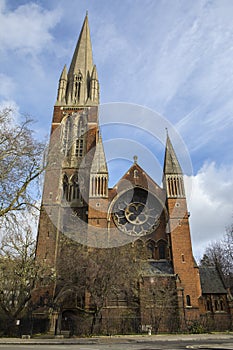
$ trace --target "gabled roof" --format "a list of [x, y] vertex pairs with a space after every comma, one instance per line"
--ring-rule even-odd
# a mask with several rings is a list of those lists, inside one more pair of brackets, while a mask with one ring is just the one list
[[165, 201], [165, 192], [146, 172], [137, 164], [137, 160], [134, 163], [122, 177], [113, 188], [112, 191], [117, 190], [117, 193], [127, 190], [133, 187], [139, 187], [143, 188], [148, 191], [154, 193], [159, 198], [163, 201], [164, 199]]
[[205, 294], [226, 294], [227, 292], [223, 281], [220, 275], [220, 274], [215, 267], [199, 267], [200, 278], [201, 282], [202, 293]]
[[171, 141], [168, 134], [167, 136], [166, 149], [165, 153], [164, 166], [164, 174], [181, 174], [183, 173], [181, 168], [177, 157], [171, 142]]

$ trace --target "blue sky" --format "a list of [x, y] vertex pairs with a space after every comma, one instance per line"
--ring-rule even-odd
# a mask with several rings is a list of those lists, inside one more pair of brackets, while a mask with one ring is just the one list
[[[233, 138], [233, 0], [198, 0], [194, 1], [180, 0], [94, 0], [90, 1], [78, 0], [22, 1], [0, 0], [0, 106], [12, 105], [20, 113], [29, 114], [37, 121], [34, 125], [38, 138], [49, 134], [53, 108], [56, 98], [58, 79], [65, 63], [69, 66], [86, 11], [88, 9], [94, 59], [97, 66], [100, 83], [102, 104], [122, 102], [126, 112], [131, 110], [128, 104], [143, 106], [147, 123], [144, 123], [147, 134], [151, 129], [156, 130], [157, 125], [148, 123], [148, 115], [160, 116], [161, 121], [155, 134], [159, 142], [154, 144], [153, 140], [141, 134], [141, 130], [134, 128], [131, 132], [131, 150], [128, 155], [121, 154], [119, 146], [119, 158], [125, 161], [112, 162], [112, 150], [116, 148], [110, 141], [121, 136], [128, 141], [127, 128], [122, 125], [103, 125], [103, 136], [108, 159], [111, 179], [113, 185], [120, 163], [126, 171], [135, 148], [139, 154], [139, 164], [158, 181], [161, 172], [165, 131], [162, 135], [161, 122], [163, 128], [170, 123], [171, 137], [182, 164], [182, 143], [187, 147], [187, 155], [191, 160], [192, 172], [187, 171], [187, 189], [195, 256], [199, 258], [208, 241], [220, 238], [226, 226], [232, 223], [233, 205]], [[140, 152], [145, 155], [143, 147], [154, 154], [154, 164], [148, 158], [142, 159]], [[119, 121], [107, 116], [103, 116], [102, 122]], [[109, 112], [107, 105], [102, 110]], [[141, 151], [136, 148], [142, 145]], [[192, 181], [192, 188], [188, 185]]]

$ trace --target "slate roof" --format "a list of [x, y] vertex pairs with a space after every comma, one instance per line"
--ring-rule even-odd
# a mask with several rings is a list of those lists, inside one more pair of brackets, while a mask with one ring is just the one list
[[157, 275], [169, 275], [174, 274], [173, 268], [171, 262], [165, 260], [163, 261], [146, 261], [142, 262], [141, 268], [142, 270], [142, 275], [146, 277], [149, 277]]
[[201, 282], [202, 293], [205, 294], [226, 294], [227, 292], [226, 287], [225, 289], [224, 283], [219, 273], [215, 267], [199, 267], [200, 278]]

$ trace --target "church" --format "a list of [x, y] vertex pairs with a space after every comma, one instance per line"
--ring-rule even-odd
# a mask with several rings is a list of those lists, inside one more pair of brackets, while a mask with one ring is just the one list
[[166, 142], [163, 171], [162, 187], [155, 182], [140, 166], [136, 155], [132, 165], [112, 189], [108, 187], [109, 176], [99, 123], [98, 111], [100, 90], [97, 68], [93, 61], [92, 48], [88, 16], [86, 15], [69, 68], [64, 67], [59, 79], [57, 98], [54, 108], [51, 131], [37, 239], [36, 258], [38, 262], [45, 265], [48, 269], [47, 275], [36, 288], [33, 298], [35, 305], [33, 314], [36, 331], [48, 331], [53, 334], [109, 334], [146, 332], [150, 330], [155, 333], [160, 332], [195, 331], [199, 326], [204, 330], [218, 329], [222, 330], [231, 328], [232, 316], [229, 295], [221, 275], [213, 268], [199, 268], [193, 258], [189, 221], [182, 169], [168, 133]]

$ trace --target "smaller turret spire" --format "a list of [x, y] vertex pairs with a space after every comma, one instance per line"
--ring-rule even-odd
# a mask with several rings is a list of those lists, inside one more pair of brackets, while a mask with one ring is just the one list
[[108, 173], [107, 165], [106, 161], [105, 154], [103, 146], [102, 137], [100, 133], [99, 134], [98, 140], [97, 142], [94, 157], [92, 163], [91, 169], [91, 173], [93, 174], [102, 173], [100, 174], [107, 173]]
[[166, 149], [165, 153], [164, 168], [164, 174], [182, 174], [182, 170], [180, 166], [179, 162], [173, 147], [168, 133], [168, 131], [166, 128], [167, 134]]
[[56, 105], [62, 104], [66, 104], [66, 97], [67, 79], [67, 73], [66, 64], [63, 69], [60, 77], [58, 89], [57, 100]]
[[101, 134], [99, 132], [99, 136], [96, 145], [95, 153], [93, 159], [91, 168], [90, 189], [90, 196], [93, 197], [106, 197], [108, 194], [108, 172], [106, 160], [103, 145]]
[[65, 65], [61, 74], [60, 79], [61, 80], [66, 80], [67, 82], [67, 70], [66, 65]]
[[185, 193], [183, 179], [183, 173], [173, 147], [167, 130], [167, 138], [165, 155], [164, 164], [164, 170], [163, 185], [166, 190], [167, 194], [167, 198], [183, 198], [185, 197]]

